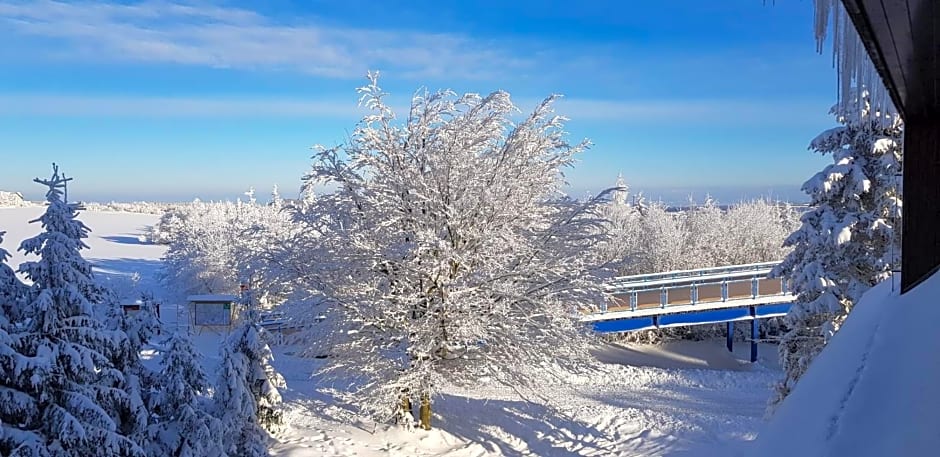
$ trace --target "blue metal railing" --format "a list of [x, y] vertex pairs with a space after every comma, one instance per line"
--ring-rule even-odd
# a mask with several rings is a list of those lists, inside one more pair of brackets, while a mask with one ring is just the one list
[[[706, 268], [691, 270], [680, 270], [660, 273], [615, 277], [605, 285], [605, 290], [608, 295], [629, 297], [629, 309], [634, 312], [639, 304], [639, 294], [658, 291], [660, 295], [659, 307], [665, 308], [669, 305], [669, 291], [679, 289], [688, 290], [690, 302], [681, 304], [697, 304], [701, 302], [699, 288], [703, 286], [716, 285], [720, 286], [721, 295], [720, 299], [723, 303], [729, 300], [729, 284], [750, 282], [750, 297], [755, 299], [761, 296], [786, 295], [788, 291], [786, 280], [780, 279], [780, 290], [770, 294], [761, 294], [760, 285], [762, 280], [769, 280], [768, 275], [777, 262], [765, 262], [751, 264]], [[605, 301], [601, 313], [607, 312], [608, 307]]]

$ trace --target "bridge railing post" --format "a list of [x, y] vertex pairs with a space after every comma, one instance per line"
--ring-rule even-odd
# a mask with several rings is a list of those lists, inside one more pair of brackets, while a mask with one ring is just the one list
[[729, 293], [728, 288], [728, 283], [726, 279], [723, 279], [721, 283], [721, 298], [722, 302], [727, 302]]
[[759, 325], [759, 322], [756, 313], [756, 307], [751, 306], [749, 310], [751, 317], [751, 334], [750, 357], [750, 361], [753, 363], [757, 362], [758, 358]]
[[638, 292], [636, 291], [632, 291], [630, 295], [630, 305], [631, 311], [636, 311], [638, 303]]
[[690, 288], [690, 298], [691, 304], [695, 305], [696, 304], [698, 303], [698, 285], [694, 283], [693, 283]]
[[660, 297], [661, 301], [660, 306], [661, 304], [661, 308], [665, 308], [667, 306], [668, 302], [668, 291], [667, 289], [664, 285], [661, 289], [661, 295]]
[[759, 294], [759, 280], [757, 276], [755, 276], [757, 275], [753, 276], [751, 282], [751, 286], [752, 298], [757, 298]]

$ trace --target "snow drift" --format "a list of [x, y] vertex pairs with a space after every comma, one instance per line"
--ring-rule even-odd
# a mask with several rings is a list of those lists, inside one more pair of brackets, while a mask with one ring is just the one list
[[936, 357], [940, 348], [940, 333], [935, 329], [940, 316], [940, 273], [933, 276], [903, 296], [898, 295], [899, 278], [882, 282], [865, 294], [840, 331], [819, 356], [759, 436], [752, 450], [753, 456], [843, 456], [932, 455], [940, 448], [940, 364]]

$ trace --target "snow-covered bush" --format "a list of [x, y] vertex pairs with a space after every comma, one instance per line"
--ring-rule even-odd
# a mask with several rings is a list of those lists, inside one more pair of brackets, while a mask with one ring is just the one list
[[311, 237], [303, 256], [318, 268], [314, 276], [332, 302], [334, 340], [333, 362], [338, 372], [363, 375], [354, 400], [376, 419], [414, 421], [402, 406], [426, 402], [450, 382], [478, 382], [483, 379], [524, 388], [534, 384], [533, 367], [580, 367], [587, 357], [576, 310], [599, 304], [600, 292], [592, 246], [600, 237], [594, 201], [583, 203], [561, 198], [562, 171], [587, 144], [570, 145], [564, 140], [563, 119], [553, 114], [551, 96], [517, 124], [512, 119], [517, 110], [506, 93], [456, 95], [449, 91], [415, 94], [408, 117], [399, 124], [373, 74], [369, 85], [360, 89], [362, 103], [372, 111], [356, 128], [348, 145], [318, 151], [305, 185], [328, 184], [337, 190], [319, 197], [297, 217]]
[[862, 112], [833, 112], [841, 126], [825, 131], [812, 141], [810, 149], [832, 157], [832, 162], [803, 185], [803, 189], [812, 199], [811, 210], [803, 215], [801, 227], [788, 237], [785, 244], [793, 247], [792, 253], [775, 269], [774, 274], [788, 278], [799, 298], [787, 317], [791, 329], [780, 344], [780, 356], [787, 375], [777, 387], [776, 404], [786, 397], [809, 364], [839, 327], [861, 295], [872, 286], [888, 277], [899, 264], [901, 207], [900, 182], [903, 128], [899, 117], [886, 119], [869, 108], [866, 92], [862, 94]]
[[[108, 331], [97, 317], [88, 293], [98, 291], [92, 276], [92, 266], [80, 256], [89, 229], [77, 219], [77, 206], [63, 201], [63, 192], [68, 181], [54, 165], [52, 177], [35, 181], [48, 187], [46, 212], [34, 222], [41, 222], [43, 232], [22, 242], [20, 249], [40, 258], [22, 263], [20, 270], [31, 283], [15, 321], [0, 338], [0, 363], [5, 364], [0, 372], [3, 436], [0, 440], [0, 454], [73, 456], [106, 455], [144, 456], [142, 448], [128, 437], [141, 425], [127, 390], [127, 377], [111, 363], [127, 344], [127, 337], [121, 331]], [[10, 412], [18, 413], [12, 417], [5, 417]]]

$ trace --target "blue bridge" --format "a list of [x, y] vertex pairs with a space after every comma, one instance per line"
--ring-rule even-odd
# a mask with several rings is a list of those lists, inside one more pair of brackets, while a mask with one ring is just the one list
[[766, 277], [778, 262], [761, 263], [627, 276], [614, 278], [605, 285], [609, 298], [600, 311], [583, 316], [582, 320], [593, 325], [594, 330], [601, 333], [620, 333], [663, 328], [721, 323], [727, 323], [727, 346], [729, 351], [733, 348], [734, 322], [751, 322], [751, 362], [757, 361], [758, 319], [785, 316], [796, 297], [788, 291], [786, 280]]

